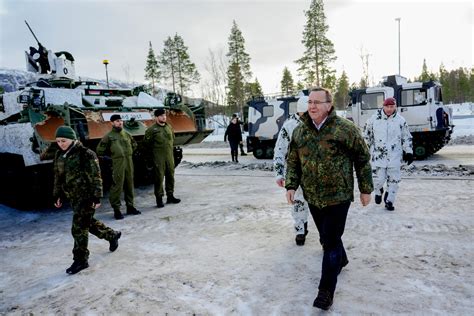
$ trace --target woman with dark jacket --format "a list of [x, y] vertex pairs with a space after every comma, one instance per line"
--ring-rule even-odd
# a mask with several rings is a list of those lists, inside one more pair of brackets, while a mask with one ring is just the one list
[[238, 147], [239, 143], [242, 143], [242, 133], [240, 127], [238, 123], [237, 118], [233, 118], [226, 131], [224, 137], [224, 141], [227, 141], [227, 137], [228, 138], [231, 151], [232, 161], [238, 163]]

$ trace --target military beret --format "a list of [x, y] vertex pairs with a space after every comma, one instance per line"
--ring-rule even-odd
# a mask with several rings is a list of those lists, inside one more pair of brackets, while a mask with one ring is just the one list
[[65, 138], [75, 140], [77, 139], [74, 131], [71, 127], [67, 126], [60, 126], [56, 131], [56, 133], [55, 137], [58, 138]]
[[385, 99], [385, 100], [383, 104], [384, 106], [391, 105], [396, 105], [396, 100], [393, 98], [392, 97]]
[[117, 120], [121, 120], [122, 119], [120, 115], [118, 114], [113, 114], [110, 119], [111, 122], [113, 122]]
[[163, 108], [159, 108], [154, 111], [154, 115], [155, 117], [165, 114], [165, 109]]

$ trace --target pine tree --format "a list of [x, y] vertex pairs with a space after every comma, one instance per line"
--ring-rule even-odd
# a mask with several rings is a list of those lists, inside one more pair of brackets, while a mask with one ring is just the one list
[[416, 79], [417, 81], [426, 82], [430, 80], [431, 78], [427, 68], [426, 61], [426, 59], [423, 60], [422, 72], [419, 78]]
[[229, 105], [233, 113], [242, 111], [245, 98], [245, 84], [239, 64], [235, 63], [232, 63], [227, 70], [228, 84], [227, 89], [228, 87], [227, 100]]
[[173, 92], [177, 92], [178, 88], [181, 95], [190, 89], [191, 84], [199, 82], [199, 74], [194, 63], [191, 62], [190, 57], [187, 51], [188, 49], [184, 44], [183, 38], [176, 34], [173, 38], [169, 37], [165, 40], [163, 50], [160, 55], [160, 64], [162, 71], [162, 77], [171, 82]]
[[305, 47], [304, 55], [295, 62], [300, 65], [298, 72], [303, 75], [307, 84], [320, 86], [327, 83], [326, 77], [331, 76], [335, 71], [329, 66], [336, 58], [333, 44], [326, 36], [329, 27], [326, 23], [323, 0], [312, 0], [309, 10], [305, 12], [307, 20], [303, 34], [303, 38], [302, 42]]
[[227, 97], [228, 105], [235, 111], [243, 112], [243, 108], [245, 104], [245, 84], [250, 77], [251, 79], [250, 58], [248, 54], [245, 50], [245, 41], [242, 34], [235, 21], [234, 21], [231, 29], [231, 33], [228, 40], [229, 50], [226, 55], [229, 59], [227, 72], [228, 84], [228, 90]]
[[337, 86], [335, 95], [334, 96], [334, 104], [336, 108], [337, 109], [342, 110], [346, 109], [347, 105], [349, 102], [349, 81], [346, 73], [343, 71], [341, 75], [341, 76], [337, 82]]
[[146, 63], [145, 74], [145, 79], [147, 80], [151, 80], [152, 89], [152, 93], [154, 96], [155, 92], [155, 82], [157, 82], [160, 76], [160, 74], [159, 65], [153, 49], [151, 41], [149, 43], [149, 49]]
[[253, 97], [258, 97], [263, 96], [263, 91], [259, 82], [257, 78], [256, 77], [254, 82], [245, 83], [245, 99], [248, 100], [252, 98]]
[[298, 81], [295, 86], [295, 90], [298, 91], [304, 90], [305, 89], [305, 85], [302, 81]]
[[283, 76], [281, 82], [281, 92], [282, 94], [287, 96], [289, 95], [293, 95], [295, 90], [293, 78], [290, 71], [289, 71], [287, 67], [285, 67], [283, 71]]

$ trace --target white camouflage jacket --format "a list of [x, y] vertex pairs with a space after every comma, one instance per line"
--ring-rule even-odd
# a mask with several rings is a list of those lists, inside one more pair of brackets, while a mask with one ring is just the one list
[[412, 137], [405, 119], [396, 111], [390, 116], [387, 116], [382, 109], [379, 109], [367, 122], [364, 129], [364, 137], [370, 150], [372, 167], [381, 167], [385, 168], [390, 167], [401, 167], [403, 151], [407, 153], [413, 153], [412, 146]]
[[286, 169], [286, 160], [288, 152], [289, 146], [294, 129], [299, 125], [301, 121], [299, 115], [296, 113], [290, 116], [284, 123], [280, 131], [275, 145], [273, 162], [276, 179], [285, 179]]

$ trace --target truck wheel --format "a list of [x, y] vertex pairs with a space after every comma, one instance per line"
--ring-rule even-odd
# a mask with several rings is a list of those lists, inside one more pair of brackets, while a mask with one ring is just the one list
[[258, 159], [264, 159], [265, 157], [266, 151], [264, 147], [258, 147], [254, 149], [253, 152], [254, 157]]
[[268, 147], [267, 149], [266, 147], [265, 154], [265, 158], [268, 159], [273, 159], [274, 153], [274, 148], [270, 147]]
[[414, 149], [414, 154], [417, 160], [422, 160], [426, 158], [427, 152], [427, 151], [424, 145], [419, 145], [415, 148]]

